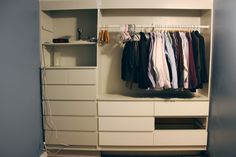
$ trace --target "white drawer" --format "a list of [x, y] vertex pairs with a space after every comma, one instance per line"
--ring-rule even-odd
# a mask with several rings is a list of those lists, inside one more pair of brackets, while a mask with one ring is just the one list
[[154, 112], [154, 103], [150, 102], [113, 102], [107, 101], [109, 102], [99, 102], [98, 105], [98, 114], [101, 116], [153, 116]]
[[102, 131], [154, 131], [154, 118], [150, 117], [127, 117], [100, 117], [99, 120], [99, 130]]
[[46, 143], [49, 144], [62, 145], [60, 144], [67, 145], [82, 145], [86, 146], [97, 145], [98, 141], [97, 133], [95, 132], [77, 132], [59, 131], [45, 131], [45, 133]]
[[207, 144], [207, 131], [205, 130], [159, 130], [154, 132], [154, 145], [159, 146], [206, 146]]
[[187, 102], [189, 101], [184, 102], [180, 102], [176, 101], [178, 102], [159, 102], [155, 103], [155, 116], [208, 116], [209, 108], [209, 102], [204, 101], [194, 102]]
[[56, 116], [51, 116], [53, 117], [48, 116], [44, 116], [44, 126], [45, 130], [58, 130], [67, 131], [65, 130], [72, 131], [96, 131], [97, 129], [97, 118], [93, 117], [80, 117]]
[[[86, 84], [95, 85], [96, 83], [96, 69], [69, 69], [65, 70], [59, 69], [49, 69], [42, 72], [45, 72], [46, 79], [41, 79], [43, 80], [43, 84]], [[44, 76], [43, 74], [42, 77]]]
[[96, 98], [96, 86], [94, 85], [45, 85], [46, 97], [47, 98], [43, 100], [95, 100]]
[[104, 146], [148, 146], [153, 145], [153, 134], [152, 132], [148, 133], [127, 132], [119, 132], [121, 133], [113, 132], [100, 132], [99, 135], [99, 145]]
[[97, 111], [96, 102], [94, 101], [43, 101], [43, 107], [44, 115], [58, 115], [75, 116], [95, 116], [97, 115]]

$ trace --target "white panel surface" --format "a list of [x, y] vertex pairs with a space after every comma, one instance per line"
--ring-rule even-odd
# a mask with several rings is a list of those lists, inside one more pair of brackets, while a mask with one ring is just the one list
[[95, 132], [78, 132], [60, 131], [45, 131], [45, 136], [47, 145], [48, 144], [54, 144], [71, 145], [83, 145], [88, 146], [97, 145], [98, 141], [97, 133]]
[[99, 135], [99, 145], [106, 146], [148, 146], [153, 145], [153, 133], [146, 133], [128, 132], [124, 132], [120, 133], [114, 132], [100, 132]]
[[204, 101], [194, 102], [188, 101], [184, 102], [180, 102], [176, 101], [178, 102], [156, 102], [155, 105], [155, 116], [171, 116], [169, 117], [176, 116], [208, 116], [209, 108], [209, 102]]
[[154, 132], [154, 145], [159, 146], [206, 146], [207, 144], [207, 131], [205, 130], [159, 130]]
[[42, 72], [45, 72], [45, 80], [44, 84], [92, 84], [92, 85], [96, 84], [96, 69], [89, 69], [71, 70], [62, 70], [59, 69], [55, 70], [47, 70]]
[[[44, 116], [45, 123], [44, 124], [44, 128], [47, 130], [58, 130], [67, 131], [65, 130], [72, 131], [96, 131], [97, 129], [97, 118], [93, 117], [78, 117], [60, 116], [51, 116], [53, 117], [48, 116]], [[50, 123], [53, 122], [53, 124]]]
[[44, 115], [57, 115], [74, 116], [96, 116], [97, 114], [97, 106], [95, 101], [43, 101], [43, 107]]
[[143, 118], [137, 117], [103, 117], [99, 117], [99, 131], [154, 131], [154, 118], [150, 117], [141, 117]]
[[122, 102], [109, 101], [105, 102], [99, 102], [98, 105], [98, 114], [101, 116], [153, 116], [154, 112], [154, 103], [150, 102]]
[[44, 85], [46, 93], [44, 93], [44, 100], [95, 100], [96, 98], [96, 86], [90, 85], [80, 85], [82, 86], [76, 85], [78, 86], [72, 85]]
[[199, 1], [193, 0], [177, 0], [179, 1], [173, 0], [147, 0], [143, 1], [143, 0], [138, 1], [132, 0], [126, 1], [128, 0], [102, 0], [102, 7], [100, 8], [107, 9], [115, 9], [124, 8], [129, 9], [136, 8], [143, 9], [141, 8], [160, 9], [167, 9], [165, 8], [172, 9], [211, 9], [213, 4], [212, 0], [197, 0]]
[[40, 0], [40, 9], [43, 10], [61, 10], [78, 9], [96, 9], [97, 7], [97, 5], [96, 0], [52, 0]]

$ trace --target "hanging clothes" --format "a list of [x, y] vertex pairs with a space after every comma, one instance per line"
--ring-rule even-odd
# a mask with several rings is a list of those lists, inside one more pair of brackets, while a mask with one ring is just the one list
[[179, 90], [189, 90], [196, 93], [196, 89], [203, 88], [203, 84], [208, 81], [207, 76], [207, 69], [205, 53], [205, 43], [204, 38], [198, 31], [186, 32], [181, 32], [177, 31], [173, 32], [163, 32], [151, 32], [147, 34], [141, 31], [138, 35], [139, 37], [139, 41], [132, 39], [126, 41], [123, 51], [121, 67], [121, 76], [122, 80], [126, 81], [126, 86], [131, 89], [134, 83], [136, 83], [140, 89], [157, 90], [170, 88]]

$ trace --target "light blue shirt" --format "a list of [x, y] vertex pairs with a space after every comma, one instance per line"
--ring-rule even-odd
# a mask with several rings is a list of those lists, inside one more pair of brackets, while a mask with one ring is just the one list
[[178, 82], [177, 69], [175, 59], [174, 52], [171, 42], [170, 38], [168, 38], [168, 35], [165, 31], [164, 35], [165, 47], [165, 52], [169, 58], [170, 64], [171, 64], [171, 68], [172, 78], [171, 85], [173, 89], [177, 89], [178, 87]]

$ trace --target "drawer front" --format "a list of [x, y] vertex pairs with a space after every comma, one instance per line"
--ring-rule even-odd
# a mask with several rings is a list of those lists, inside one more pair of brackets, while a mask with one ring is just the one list
[[46, 100], [95, 100], [96, 98], [96, 86], [94, 85], [76, 85], [78, 86], [72, 85], [45, 85], [46, 95]]
[[206, 146], [207, 144], [207, 131], [205, 130], [160, 130], [154, 132], [154, 145], [159, 146]]
[[98, 105], [98, 114], [101, 116], [153, 116], [154, 112], [154, 104], [150, 102], [99, 102]]
[[116, 132], [100, 132], [99, 135], [99, 145], [104, 146], [148, 146], [153, 145], [153, 133], [146, 133], [128, 132], [124, 132], [120, 133]]
[[51, 116], [53, 117], [48, 116], [44, 116], [44, 126], [45, 130], [56, 130], [67, 131], [65, 130], [72, 131], [96, 131], [97, 129], [97, 118], [93, 117], [73, 117], [55, 116]]
[[209, 108], [209, 102], [204, 102], [205, 101], [201, 102], [157, 102], [155, 105], [155, 116], [208, 116]]
[[79, 145], [90, 146], [97, 145], [98, 141], [97, 133], [95, 132], [75, 132], [57, 131], [45, 131], [45, 136], [47, 145], [48, 144], [53, 144], [58, 145], [56, 144], [75, 145]]
[[97, 115], [97, 111], [96, 102], [94, 101], [43, 101], [43, 107], [44, 115], [57, 115], [74, 116], [95, 116]]
[[100, 117], [99, 120], [99, 130], [102, 131], [154, 131], [154, 118], [148, 117], [141, 117], [143, 118], [135, 117]]
[[[89, 69], [69, 70], [53, 69], [51, 70], [45, 70], [44, 73], [45, 71], [46, 80], [42, 79], [43, 80], [43, 84], [80, 84], [86, 84], [95, 85], [96, 83], [96, 69]], [[44, 76], [43, 74], [42, 77]]]

